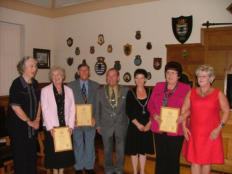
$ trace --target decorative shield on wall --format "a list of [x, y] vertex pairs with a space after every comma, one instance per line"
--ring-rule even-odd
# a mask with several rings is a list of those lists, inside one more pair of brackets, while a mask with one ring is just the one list
[[187, 41], [191, 34], [192, 30], [192, 20], [193, 20], [192, 16], [179, 16], [181, 17], [173, 18], [172, 19], [172, 27], [174, 35], [179, 42], [183, 44], [183, 43]]
[[146, 48], [149, 50], [152, 49], [152, 45], [151, 42], [147, 42]]
[[90, 46], [90, 53], [93, 54], [95, 53], [95, 49], [94, 46]]
[[104, 38], [103, 34], [99, 34], [98, 37], [98, 43], [100, 46], [104, 44]]
[[128, 72], [126, 72], [123, 76], [123, 80], [126, 82], [130, 82], [131, 80], [131, 74]]
[[67, 59], [67, 63], [70, 67], [73, 63], [73, 58], [72, 57], [68, 57]]
[[142, 62], [141, 57], [140, 55], [136, 55], [134, 60], [134, 64], [137, 66], [141, 65]]
[[109, 44], [107, 48], [107, 52], [110, 53], [111, 53], [113, 49], [111, 44]]
[[155, 70], [159, 70], [161, 68], [162, 64], [162, 58], [153, 58], [153, 66]]
[[115, 61], [114, 68], [118, 71], [120, 71], [121, 67], [120, 61]]
[[70, 36], [67, 40], [67, 44], [70, 48], [73, 44], [73, 40]]
[[80, 51], [79, 47], [76, 47], [75, 52], [76, 55], [80, 55]]
[[141, 39], [141, 31], [136, 31], [136, 33], [135, 37], [137, 40]]
[[128, 44], [127, 44], [123, 46], [124, 53], [127, 57], [128, 56], [131, 54], [132, 50], [132, 45]]
[[96, 74], [101, 75], [103, 75], [106, 71], [107, 67], [104, 61], [105, 58], [103, 57], [97, 57], [97, 61], [95, 65], [95, 70]]

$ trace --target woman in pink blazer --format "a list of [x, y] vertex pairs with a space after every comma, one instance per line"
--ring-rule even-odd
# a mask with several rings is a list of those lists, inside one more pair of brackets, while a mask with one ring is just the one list
[[43, 88], [41, 92], [41, 103], [43, 118], [43, 124], [46, 128], [45, 139], [45, 168], [53, 169], [53, 173], [59, 174], [63, 174], [63, 168], [71, 166], [74, 164], [74, 156], [73, 151], [57, 152], [54, 151], [53, 132], [56, 127], [68, 126], [71, 134], [74, 127], [75, 119], [75, 105], [73, 93], [71, 89], [67, 86], [62, 83], [65, 77], [65, 73], [63, 69], [59, 67], [53, 67], [49, 73], [49, 77], [52, 82], [51, 84]]

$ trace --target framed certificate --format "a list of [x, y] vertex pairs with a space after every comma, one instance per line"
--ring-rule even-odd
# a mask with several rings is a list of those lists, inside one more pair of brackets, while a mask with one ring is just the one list
[[60, 152], [65, 151], [72, 150], [72, 145], [71, 136], [69, 130], [69, 128], [67, 127], [57, 127], [59, 128], [54, 128], [54, 146], [55, 152]]
[[161, 114], [160, 112], [161, 120], [162, 120], [159, 127], [159, 130], [164, 132], [177, 133], [178, 125], [176, 122], [177, 119], [179, 115], [180, 109], [178, 108], [165, 107], [161, 107]]
[[92, 126], [92, 104], [76, 104], [76, 124], [77, 122], [76, 126]]

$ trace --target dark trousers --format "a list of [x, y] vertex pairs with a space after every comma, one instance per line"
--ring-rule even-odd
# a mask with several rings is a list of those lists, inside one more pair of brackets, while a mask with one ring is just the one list
[[[11, 137], [11, 142], [13, 150], [14, 156], [14, 166], [15, 174], [36, 174], [36, 142], [36, 138], [26, 138], [23, 136], [21, 136], [22, 139], [19, 138], [21, 137]], [[25, 138], [22, 138], [23, 137]]]
[[182, 136], [169, 136], [165, 133], [161, 134], [154, 133], [155, 138], [156, 156], [156, 165], [155, 174], [179, 174], [180, 170], [179, 162], [180, 158], [180, 155], [183, 143], [184, 137]]

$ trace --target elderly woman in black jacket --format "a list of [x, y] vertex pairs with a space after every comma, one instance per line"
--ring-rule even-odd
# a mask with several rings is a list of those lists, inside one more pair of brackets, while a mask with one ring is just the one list
[[36, 131], [39, 127], [40, 115], [40, 94], [38, 86], [38, 82], [34, 78], [37, 71], [37, 63], [34, 58], [29, 57], [25, 57], [18, 62], [17, 68], [20, 76], [15, 79], [12, 84], [10, 88], [9, 101], [9, 107], [8, 128], [14, 155], [14, 162], [15, 174], [36, 174]]

